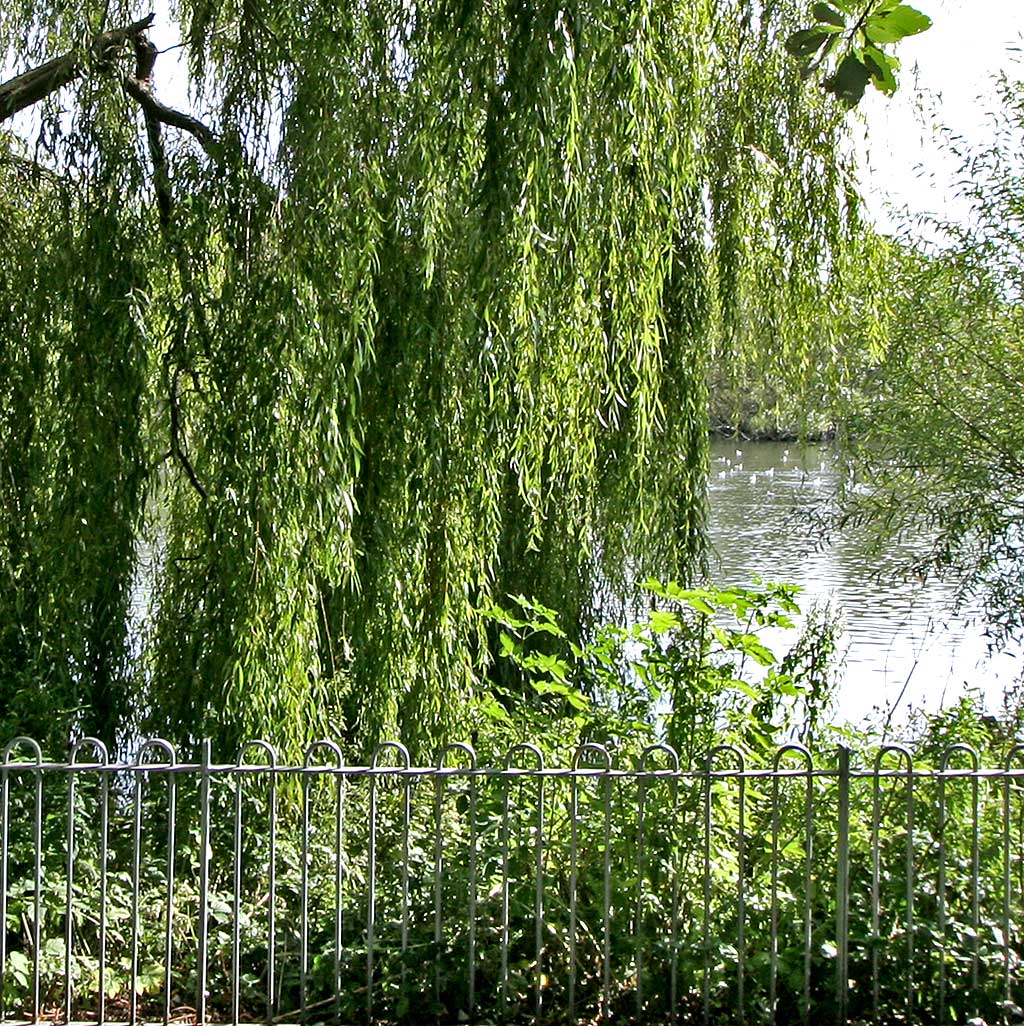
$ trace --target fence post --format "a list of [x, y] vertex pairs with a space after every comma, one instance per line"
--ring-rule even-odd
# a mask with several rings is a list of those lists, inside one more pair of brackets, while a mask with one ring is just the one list
[[842, 1026], [847, 1022], [848, 1014], [849, 930], [849, 854], [850, 798], [850, 765], [851, 749], [845, 746], [839, 746], [837, 752], [838, 787], [837, 800], [836, 901], [836, 1022]]

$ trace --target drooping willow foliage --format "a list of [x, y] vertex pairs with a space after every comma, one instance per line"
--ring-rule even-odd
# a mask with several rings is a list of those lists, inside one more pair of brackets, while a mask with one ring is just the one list
[[0, 13], [0, 51], [15, 74], [72, 50], [80, 55], [72, 80], [8, 121], [0, 153], [0, 696], [7, 726], [62, 740], [86, 730], [112, 740], [144, 728], [187, 741], [215, 731], [224, 743], [265, 732], [291, 752], [312, 735], [339, 733], [363, 746], [394, 728], [416, 743], [458, 733], [462, 702], [486, 684], [489, 639], [476, 607], [512, 592], [534, 595], [585, 628], [608, 595], [625, 599], [638, 575], [688, 576], [703, 552], [707, 368], [752, 362], [799, 381], [832, 346], [826, 314], [842, 302], [842, 268], [860, 233], [843, 151], [842, 110], [824, 91], [804, 83], [781, 43], [805, 14], [802, 3], [698, 0], [459, 0], [280, 3], [276, 0], [181, 0], [177, 10], [189, 89], [168, 81], [170, 56], [155, 60], [155, 97], [197, 119], [183, 129], [145, 107], [144, 33], [98, 50], [82, 43], [151, 13], [113, 0], [23, 0]]

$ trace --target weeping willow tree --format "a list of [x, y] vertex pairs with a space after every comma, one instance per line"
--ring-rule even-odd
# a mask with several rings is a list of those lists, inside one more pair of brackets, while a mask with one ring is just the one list
[[609, 597], [625, 602], [636, 579], [649, 573], [686, 578], [699, 564], [703, 545], [708, 367], [749, 364], [799, 380], [833, 344], [824, 312], [842, 303], [842, 269], [860, 236], [854, 192], [845, 166], [841, 104], [804, 81], [781, 44], [806, 12], [790, 0], [593, 0], [441, 0], [282, 4], [268, 0], [181, 0], [172, 14], [183, 44], [177, 66], [146, 38], [155, 13], [113, 0], [23, 0], [0, 15], [0, 48], [14, 77], [0, 88], [0, 249], [0, 686], [6, 726], [61, 741], [85, 731], [109, 740], [150, 729], [187, 741], [213, 732], [224, 745], [264, 733], [292, 752], [313, 735], [341, 734], [363, 746], [395, 730], [416, 744], [458, 733], [462, 704], [488, 685], [489, 643], [479, 606], [521, 591], [564, 611], [582, 633]]

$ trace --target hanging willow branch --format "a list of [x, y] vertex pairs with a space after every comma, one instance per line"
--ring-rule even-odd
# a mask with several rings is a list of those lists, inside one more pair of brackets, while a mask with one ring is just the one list
[[[143, 644], [111, 649], [148, 667], [122, 716], [150, 715], [146, 729], [179, 737], [273, 735], [291, 755], [339, 722], [359, 746], [397, 732], [428, 747], [472, 719], [473, 700], [497, 682], [479, 606], [510, 593], [533, 596], [585, 632], [608, 594], [627, 602], [638, 577], [693, 575], [704, 545], [708, 370], [771, 362], [771, 380], [817, 365], [834, 341], [821, 315], [842, 305], [830, 275], [855, 237], [837, 104], [805, 86], [781, 42], [802, 23], [806, 0], [754, 5], [738, 0], [589, 0], [585, 3], [313, 0], [183, 0], [177, 4], [195, 92], [206, 105], [193, 117], [159, 103], [149, 87], [154, 57], [141, 21], [72, 51], [81, 23], [97, 24], [103, 0], [23, 0], [17, 16], [0, 13], [0, 61], [12, 62], [25, 38], [54, 39], [65, 55], [0, 87], [3, 117], [87, 73], [112, 76], [119, 90], [81, 90], [88, 117], [46, 120], [46, 151], [68, 190], [0, 191], [0, 329], [27, 347], [0, 347], [0, 461], [41, 439], [15, 488], [0, 481], [0, 532], [13, 523], [22, 493], [40, 510], [66, 510], [50, 536], [41, 517], [26, 521], [16, 544], [0, 537], [1, 580], [36, 583], [55, 605], [52, 613], [20, 584], [0, 587], [0, 708], [14, 708], [3, 683], [63, 674], [47, 709], [78, 709], [100, 604], [86, 602], [116, 553], [124, 589], [133, 581], [141, 510], [156, 507], [162, 565], [151, 587], [156, 614]], [[149, 473], [150, 508], [125, 453], [145, 469], [170, 447], [177, 473]], [[36, 554], [65, 549], [68, 531], [80, 534], [80, 564], [35, 566]], [[144, 115], [145, 146], [124, 116], [124, 94]], [[4, 624], [16, 623], [31, 643], [4, 649]], [[197, 141], [179, 151], [167, 145], [170, 128]], [[171, 339], [162, 369], [152, 339]], [[21, 625], [25, 610], [40, 610], [40, 623]], [[120, 524], [116, 544], [99, 531]]]

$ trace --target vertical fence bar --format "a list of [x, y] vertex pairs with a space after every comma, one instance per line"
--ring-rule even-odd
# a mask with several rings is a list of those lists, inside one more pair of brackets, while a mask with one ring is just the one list
[[65, 897], [64, 966], [64, 1021], [69, 1024], [72, 1020], [73, 990], [72, 971], [74, 889], [75, 836], [75, 801], [76, 775], [73, 767], [75, 751], [73, 748], [69, 756], [69, 766], [67, 774], [67, 813], [66, 834]]
[[[164, 990], [163, 1020], [165, 1025], [170, 1022], [171, 1012], [173, 953], [173, 930], [175, 891], [176, 814], [176, 776], [173, 771], [173, 767], [176, 763], [176, 757], [171, 746], [167, 776], [168, 805], [166, 833], [167, 852], [166, 857], [166, 877]], [[209, 887], [202, 887], [200, 901]]]
[[980, 764], [976, 751], [973, 758], [971, 785], [972, 789], [972, 813], [973, 821], [971, 866], [972, 872], [972, 969], [971, 973], [972, 991], [975, 1001], [973, 1010], [976, 1018], [980, 1010], [979, 996], [980, 928], [980, 783], [979, 774]]
[[1012, 1000], [1011, 988], [1012, 974], [1012, 955], [1010, 941], [1011, 931], [1014, 921], [1012, 917], [1012, 866], [1011, 823], [1012, 819], [1011, 788], [1015, 779], [1012, 775], [1014, 761], [1024, 756], [1024, 744], [1016, 744], [1008, 751], [1003, 767], [1002, 792], [1002, 862], [1003, 878], [1002, 939], [1004, 970], [1004, 1000], [1008, 1006]]
[[[402, 913], [401, 923], [402, 967], [403, 986], [405, 981], [408, 940], [409, 852], [410, 813], [410, 756], [407, 748], [399, 742], [383, 742], [374, 750], [369, 767], [369, 783], [370, 801], [369, 814], [367, 928], [367, 983], [366, 1014], [368, 1023], [373, 1021], [373, 979], [375, 963], [374, 954], [376, 933], [377, 820], [378, 816], [377, 795], [377, 775], [398, 772], [401, 776], [403, 791]], [[399, 757], [402, 763], [397, 769], [381, 766], [381, 758], [387, 751], [394, 751]]]
[[279, 1009], [279, 992], [276, 986], [276, 952], [277, 940], [276, 917], [277, 895], [277, 757], [273, 746], [267, 745], [270, 766], [268, 789], [268, 861], [267, 946], [267, 1003], [266, 1018], [268, 1026], [275, 1021], [275, 1016]]
[[471, 759], [469, 785], [469, 815], [470, 819], [469, 842], [469, 893], [468, 897], [469, 941], [467, 957], [469, 977], [469, 1014], [471, 1021], [475, 1019], [476, 1013], [477, 914], [477, 837], [478, 785], [476, 755], [471, 751]]
[[[539, 1022], [543, 1001], [544, 891], [544, 876], [545, 786], [543, 774], [545, 767], [543, 754], [537, 746], [529, 743], [520, 743], [511, 747], [506, 754], [502, 776], [503, 784], [503, 903], [507, 900], [508, 846], [507, 821], [508, 787], [512, 773], [521, 773], [523, 768], [515, 764], [519, 754], [529, 756], [535, 763], [534, 771], [537, 782], [537, 799], [533, 856], [534, 887], [534, 1016]], [[503, 987], [507, 981], [507, 937], [504, 944]], [[503, 905], [503, 923], [507, 921], [508, 908]], [[502, 990], [502, 1011], [504, 1011], [506, 998]]]
[[680, 846], [677, 842], [678, 836], [675, 832], [679, 823], [679, 791], [680, 769], [679, 755], [673, 749], [669, 749], [672, 753], [673, 763], [670, 787], [670, 796], [672, 811], [672, 828], [673, 832], [670, 842], [671, 857], [669, 866], [672, 877], [671, 919], [670, 941], [671, 945], [670, 958], [670, 1004], [669, 1021], [674, 1024], [677, 1020], [678, 996], [679, 942], [681, 857]]
[[711, 981], [710, 924], [711, 910], [711, 838], [712, 816], [712, 765], [713, 753], [709, 753], [705, 761], [703, 817], [704, 821], [702, 872], [702, 888], [703, 910], [701, 933], [702, 944], [703, 970], [701, 990], [702, 1020], [705, 1026], [709, 1026], [711, 1020], [710, 1005]]
[[412, 823], [412, 778], [409, 773], [409, 754], [403, 745], [401, 749], [404, 756], [404, 765], [399, 769], [402, 792], [402, 908], [399, 940], [402, 954], [401, 993], [406, 994], [408, 990], [409, 905], [409, 834]]
[[312, 753], [311, 746], [305, 753], [304, 760], [301, 791], [302, 795], [300, 853], [300, 866], [299, 981], [299, 1007], [300, 1021], [305, 1021], [307, 1004], [307, 986], [309, 959], [309, 893], [310, 853], [309, 844], [310, 822], [310, 795], [311, 779], [309, 769]]
[[29, 765], [34, 779], [33, 826], [33, 901], [31, 993], [31, 1014], [34, 1021], [40, 1018], [40, 971], [42, 852], [42, 755], [38, 744], [30, 738], [21, 736], [15, 738], [8, 743], [3, 752], [2, 798], [3, 837], [2, 842], [3, 876], [3, 903], [0, 909], [0, 934], [4, 935], [0, 956], [0, 1017], [6, 1018], [5, 988], [7, 964], [6, 935], [7, 923], [8, 864], [10, 840], [9, 833], [9, 775], [14, 751], [20, 747], [29, 748], [33, 762], [19, 766]]
[[435, 997], [438, 1015], [441, 1008], [442, 963], [444, 944], [442, 916], [442, 880], [444, 872], [444, 853], [442, 819], [445, 782], [448, 772], [447, 760], [450, 753], [465, 756], [469, 782], [469, 827], [467, 916], [468, 952], [466, 968], [468, 1014], [472, 1020], [475, 1012], [476, 919], [476, 755], [471, 747], [463, 743], [453, 743], [445, 747], [439, 754], [435, 769], [435, 882], [435, 928], [434, 933], [436, 957], [435, 982]]
[[[206, 1014], [208, 959], [209, 893], [211, 850], [211, 789], [212, 741], [208, 738], [201, 741], [200, 758], [200, 840], [199, 863], [200, 877], [198, 949], [196, 1012], [198, 1026], [205, 1024]], [[170, 998], [168, 987], [168, 1003]]]
[[133, 796], [132, 869], [131, 873], [132, 889], [131, 913], [132, 917], [129, 984], [128, 990], [129, 1010], [129, 1023], [133, 1026], [137, 1021], [137, 992], [139, 948], [140, 909], [142, 808], [143, 771], [140, 767], [141, 753], [137, 763], [134, 781]]
[[612, 828], [611, 777], [612, 761], [609, 753], [605, 751], [606, 760], [602, 785], [603, 817], [603, 887], [602, 920], [603, 939], [602, 944], [602, 960], [603, 966], [601, 1011], [602, 1021], [608, 1022], [611, 1014], [610, 1006], [611, 1002], [611, 862]]
[[642, 759], [638, 768], [637, 785], [636, 862], [636, 886], [634, 924], [633, 930], [634, 936], [636, 984], [635, 989], [636, 1014], [639, 1021], [643, 1013], [643, 950], [645, 935], [646, 918], [645, 907], [646, 899], [644, 881], [645, 868], [644, 827], [646, 784]]
[[106, 1019], [106, 972], [107, 936], [108, 863], [109, 825], [109, 798], [110, 776], [105, 770], [109, 763], [109, 757], [106, 747], [101, 745], [99, 750], [103, 765], [100, 782], [100, 831], [99, 876], [100, 882], [99, 907], [98, 1000], [98, 1026], [104, 1026]]
[[[174, 863], [175, 783], [173, 768], [177, 762], [174, 747], [161, 737], [144, 742], [139, 748], [132, 769], [134, 777], [133, 800], [132, 887], [132, 916], [129, 985], [129, 1021], [133, 1026], [138, 1021], [139, 965], [141, 921], [140, 917], [143, 796], [145, 784], [151, 771], [162, 768], [168, 771], [168, 795], [166, 881], [164, 926], [165, 962], [164, 991], [164, 1020], [169, 1019], [170, 979], [173, 944]], [[164, 762], [150, 762], [147, 757], [151, 752], [164, 757]]]
[[[643, 983], [643, 947], [646, 936], [647, 900], [644, 887], [645, 861], [645, 800], [648, 781], [651, 777], [657, 778], [657, 772], [649, 763], [657, 755], [667, 756], [670, 785], [670, 797], [674, 806], [676, 774], [679, 770], [678, 754], [669, 746], [664, 744], [654, 744], [643, 749], [637, 763], [637, 848], [636, 861], [637, 883], [635, 920], [634, 928], [636, 972], [636, 1013], [639, 1021], [644, 1016]], [[670, 991], [668, 1000], [669, 1014], [674, 1015], [676, 1000], [674, 973], [670, 972]], [[670, 926], [674, 932], [676, 911], [674, 900], [671, 911], [672, 920]], [[677, 877], [670, 863], [669, 872], [673, 874], [673, 886]], [[670, 939], [674, 953], [674, 935]], [[677, 892], [673, 889], [673, 899], [677, 898]], [[674, 850], [674, 845], [670, 845], [670, 851]]]
[[913, 996], [913, 931], [912, 927], [913, 907], [912, 885], [913, 863], [913, 764], [910, 752], [901, 745], [889, 744], [877, 750], [873, 764], [871, 837], [872, 873], [871, 892], [872, 896], [871, 963], [873, 1021], [878, 1022], [881, 1016], [881, 967], [880, 962], [881, 928], [881, 780], [886, 774], [884, 763], [886, 756], [893, 755], [906, 766], [907, 809], [907, 839], [905, 871], [908, 875], [906, 892], [907, 910], [908, 961], [907, 966], [908, 989], [906, 1013], [909, 1021]]
[[771, 781], [771, 852], [770, 871], [771, 879], [769, 955], [769, 986], [768, 1007], [770, 1022], [776, 1024], [777, 1008], [778, 947], [779, 939], [779, 847], [780, 819], [779, 802], [780, 752], [776, 754]]
[[804, 898], [803, 947], [804, 960], [803, 987], [801, 1006], [801, 1020], [804, 1026], [810, 1024], [811, 1005], [812, 950], [813, 932], [812, 886], [814, 861], [814, 768], [812, 755], [807, 751], [806, 777], [805, 820], [804, 824], [805, 838], [805, 853], [803, 886]]
[[442, 885], [444, 864], [443, 857], [443, 799], [444, 779], [440, 772], [444, 764], [444, 750], [438, 758], [438, 773], [434, 779], [434, 879], [433, 883], [434, 901], [434, 932], [435, 984], [434, 989], [435, 1015], [440, 1016], [442, 999], [443, 955], [443, 889]]
[[745, 1000], [746, 954], [746, 884], [745, 807], [746, 789], [745, 766], [742, 754], [738, 753], [738, 768], [739, 806], [737, 830], [737, 901], [738, 926], [737, 947], [737, 986], [738, 1020], [742, 1026], [746, 1019]]
[[340, 1025], [342, 1018], [342, 957], [344, 938], [343, 907], [343, 896], [345, 869], [344, 836], [345, 826], [345, 779], [343, 771], [343, 759], [339, 753], [339, 766], [334, 775], [335, 801], [335, 839], [334, 856], [335, 868], [334, 891], [334, 1006], [335, 1022]]
[[[276, 767], [276, 752], [266, 741], [254, 740], [243, 745], [239, 750], [234, 771], [235, 784], [234, 831], [234, 852], [232, 902], [231, 1014], [233, 1023], [240, 1022], [241, 976], [241, 902], [243, 886], [242, 873], [243, 854], [243, 783], [251, 767], [267, 766], [269, 770], [268, 779], [268, 876], [268, 915], [272, 918], [268, 935], [267, 958], [267, 1004], [266, 1017], [269, 1023], [273, 1018], [274, 954], [273, 908], [275, 901], [275, 866], [273, 811], [270, 804], [273, 800], [274, 779], [273, 772]], [[255, 764], [248, 761], [250, 751], [264, 755], [264, 762]], [[255, 776], [259, 775], [259, 769], [251, 769]]]
[[34, 788], [33, 857], [33, 921], [32, 932], [33, 954], [32, 983], [32, 1019], [38, 1021], [42, 1012], [40, 999], [41, 989], [41, 969], [42, 951], [41, 947], [42, 911], [42, 862], [43, 780], [41, 766], [41, 753], [36, 747], [36, 764], [33, 770]]
[[[68, 779], [66, 870], [64, 961], [64, 1022], [71, 1023], [73, 1015], [74, 992], [72, 962], [74, 942], [73, 930], [74, 918], [74, 872], [76, 853], [76, 832], [75, 828], [77, 775], [82, 770], [77, 758], [84, 746], [92, 747], [101, 767], [109, 762], [106, 748], [102, 741], [92, 737], [86, 737], [73, 744], [69, 753]], [[105, 922], [104, 889], [101, 883], [101, 903], [97, 913]], [[101, 824], [106, 820], [101, 791]], [[99, 961], [102, 991], [103, 958], [100, 954]], [[100, 861], [101, 867], [105, 857], [101, 843]], [[105, 783], [107, 774], [100, 772], [100, 781]]]
[[849, 979], [849, 911], [850, 809], [851, 751], [847, 746], [839, 746], [837, 762], [838, 775], [837, 810], [836, 899], [836, 943], [837, 953], [836, 976], [836, 1022], [844, 1025], [848, 1019]]
[[410, 766], [409, 752], [402, 746], [404, 761], [400, 778], [403, 798], [402, 807], [402, 860], [401, 883], [401, 915], [400, 938], [401, 962], [401, 993], [407, 993], [408, 963], [410, 920], [410, 871], [411, 796], [412, 778], [409, 772]]
[[243, 817], [242, 796], [244, 776], [242, 770], [244, 764], [246, 747], [239, 751], [236, 761], [234, 780], [233, 858], [232, 875], [232, 915], [231, 970], [230, 988], [231, 992], [231, 1022], [236, 1023], [240, 1022], [241, 952], [241, 914], [243, 846]]
[[[738, 780], [738, 813], [736, 835], [737, 875], [736, 887], [737, 901], [737, 966], [736, 989], [738, 1021], [742, 1024], [745, 1019], [745, 980], [746, 970], [745, 947], [746, 892], [745, 885], [745, 760], [742, 752], [734, 745], [720, 745], [711, 749], [706, 758], [704, 877], [704, 914], [703, 937], [705, 953], [705, 963], [702, 995], [704, 1023], [710, 1023], [710, 1007], [711, 958], [710, 945], [711, 888], [712, 781], [715, 776], [734, 777]], [[734, 762], [734, 767], [716, 771], [713, 764], [721, 756], [729, 756]]]
[[578, 837], [578, 775], [577, 766], [579, 755], [578, 751], [573, 760], [572, 771], [570, 775], [570, 872], [569, 895], [569, 914], [568, 1017], [570, 1022], [575, 1021], [577, 948], [576, 932], [577, 927]]
[[500, 850], [501, 854], [501, 888], [499, 997], [501, 1013], [505, 1014], [508, 1002], [510, 928], [510, 811], [512, 779], [510, 775], [512, 752], [506, 756], [506, 771], [501, 778], [502, 797]]
[[600, 744], [585, 743], [577, 748], [572, 761], [570, 804], [571, 834], [570, 843], [571, 878], [570, 889], [570, 939], [569, 1018], [575, 1017], [578, 948], [576, 936], [578, 923], [578, 856], [579, 852], [578, 823], [579, 804], [578, 800], [579, 778], [587, 775], [583, 764], [586, 759], [596, 759], [599, 764], [596, 769], [602, 776], [601, 792], [602, 796], [604, 848], [602, 870], [602, 976], [600, 1005], [602, 1018], [607, 1021], [610, 1002], [610, 819], [611, 799], [610, 795], [612, 759], [608, 750]]
[[544, 878], [545, 800], [544, 759], [539, 749], [527, 744], [526, 749], [532, 749], [537, 759], [537, 780], [538, 794], [535, 849], [535, 881], [534, 908], [535, 930], [534, 942], [535, 954], [535, 1014], [539, 1021], [542, 1012], [544, 975], [543, 970], [544, 930]]
[[[786, 775], [782, 763], [787, 756], [794, 755], [804, 759], [806, 780], [805, 816], [813, 806], [812, 756], [803, 745], [792, 743], [778, 749], [772, 763], [772, 795], [771, 806], [772, 828], [770, 936], [769, 995], [769, 1016], [773, 1025], [777, 1020], [778, 951], [779, 931], [779, 836], [781, 824], [780, 799], [780, 780]], [[803, 943], [805, 960], [804, 991], [801, 997], [801, 1020], [806, 1023], [809, 1015], [809, 966], [811, 923], [810, 875], [812, 866], [811, 851], [813, 832], [813, 820], [807, 817], [804, 824], [804, 906]]]
[[[316, 776], [323, 772], [335, 771], [335, 781], [343, 771], [344, 761], [340, 748], [333, 740], [319, 739], [310, 743], [304, 753], [302, 772], [301, 849], [300, 898], [301, 914], [300, 935], [300, 1016], [305, 1020], [308, 1006], [309, 964], [309, 904], [310, 876], [311, 792]], [[323, 751], [333, 758], [333, 765], [315, 765], [314, 760]], [[340, 950], [336, 950], [335, 973], [340, 973], [339, 964]]]
[[940, 953], [939, 994], [940, 1005], [939, 1022], [945, 1024], [948, 1014], [948, 977], [946, 959], [948, 918], [947, 913], [946, 829], [948, 817], [946, 793], [946, 779], [958, 772], [949, 766], [954, 755], [966, 755], [970, 761], [969, 776], [971, 781], [972, 849], [971, 865], [972, 887], [972, 925], [974, 934], [972, 948], [972, 975], [973, 993], [977, 1000], [977, 989], [979, 954], [978, 941], [979, 912], [978, 897], [979, 853], [978, 837], [980, 804], [978, 775], [980, 767], [980, 760], [977, 752], [969, 744], [953, 744], [942, 752], [939, 763], [939, 830], [937, 839], [939, 847], [938, 932], [941, 939]]
[[[7, 773], [11, 755], [16, 748], [23, 745], [31, 749], [33, 761], [30, 765], [34, 783], [33, 790], [32, 844], [33, 856], [32, 924], [31, 931], [32, 956], [31, 979], [31, 1015], [33, 1022], [40, 1018], [41, 904], [42, 858], [42, 756], [38, 744], [30, 738], [20, 737], [9, 742], [4, 753], [5, 762], [3, 811], [4, 825], [4, 891], [6, 896], [7, 877], [6, 866], [9, 849], [9, 839], [6, 832], [9, 814], [7, 786]], [[4, 917], [0, 922], [0, 932], [6, 933], [6, 901], [3, 909]], [[6, 970], [6, 951], [3, 965]]]
[[872, 807], [870, 829], [871, 861], [871, 918], [870, 941], [871, 965], [872, 1020], [875, 1024], [879, 1021], [880, 1007], [880, 979], [879, 968], [881, 916], [881, 867], [880, 834], [882, 753], [880, 751], [876, 756], [872, 778]]
[[945, 843], [946, 809], [945, 775], [949, 754], [947, 749], [940, 758], [938, 780], [938, 822], [936, 834], [938, 865], [937, 904], [937, 931], [939, 939], [938, 1018], [939, 1026], [944, 1026], [947, 1015], [946, 994], [947, 990], [946, 943], [947, 920], [946, 913], [946, 851]]
[[913, 1021], [915, 1001], [915, 960], [916, 956], [915, 933], [916, 928], [915, 921], [914, 881], [915, 877], [915, 847], [914, 767], [910, 752], [904, 750], [906, 761], [906, 805], [907, 827], [905, 851], [906, 911], [907, 963], [906, 1021]]
[[3, 765], [0, 769], [0, 1022], [7, 1019], [6, 991], [7, 969], [7, 918], [9, 831], [9, 760], [12, 746], [8, 745], [4, 752]]
[[374, 952], [376, 920], [376, 855], [377, 833], [377, 787], [376, 774], [371, 767], [368, 785], [369, 818], [368, 841], [366, 943], [366, 1023], [371, 1024], [373, 1020], [373, 998]]

